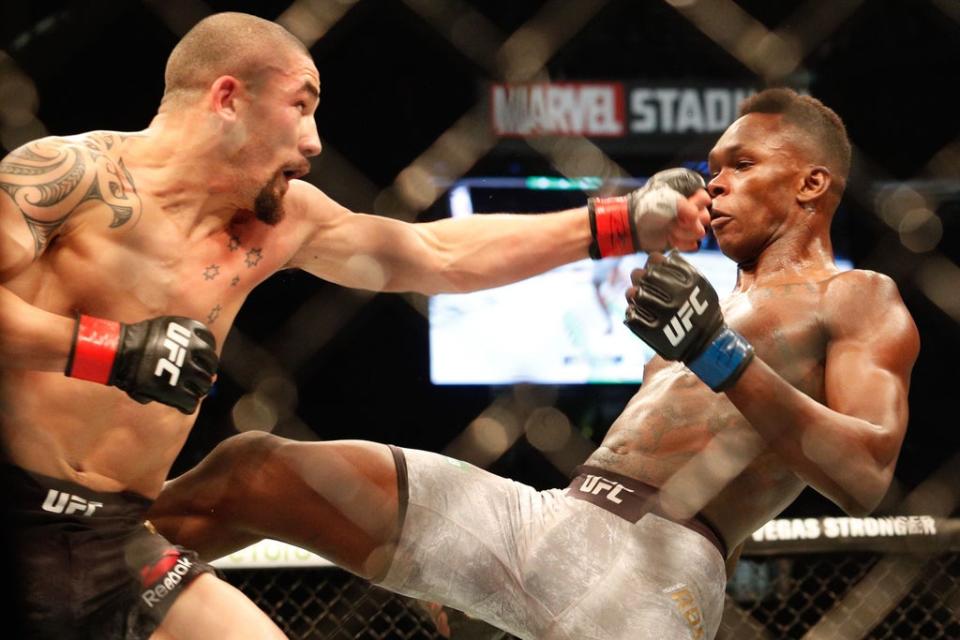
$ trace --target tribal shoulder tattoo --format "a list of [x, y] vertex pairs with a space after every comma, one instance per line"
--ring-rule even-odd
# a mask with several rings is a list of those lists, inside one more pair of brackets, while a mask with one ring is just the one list
[[86, 135], [80, 142], [63, 139], [49, 138], [29, 143], [10, 153], [0, 164], [0, 187], [16, 204], [34, 239], [35, 257], [40, 255], [72, 213], [85, 202], [92, 200], [101, 202], [112, 210], [111, 228], [119, 227], [139, 217], [143, 207], [132, 176], [126, 168], [122, 158], [109, 153], [124, 138], [120, 134], [97, 132]]

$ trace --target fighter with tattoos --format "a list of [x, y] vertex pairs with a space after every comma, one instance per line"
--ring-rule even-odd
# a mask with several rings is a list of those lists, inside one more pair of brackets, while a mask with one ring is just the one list
[[227, 13], [206, 17], [184, 36], [168, 58], [162, 103], [148, 128], [136, 133], [96, 132], [37, 140], [11, 152], [0, 165], [0, 426], [6, 459], [0, 466], [15, 517], [29, 638], [272, 638], [282, 634], [255, 605], [213, 573], [194, 554], [167, 541], [144, 519], [195, 419], [198, 404], [211, 387], [221, 346], [244, 299], [257, 284], [282, 268], [299, 268], [341, 285], [380, 291], [458, 292], [502, 285], [593, 254], [597, 257], [672, 247], [695, 249], [704, 232], [709, 198], [694, 174], [675, 171], [623, 198], [595, 198], [589, 207], [536, 216], [502, 214], [418, 224], [351, 212], [301, 179], [321, 149], [314, 117], [320, 94], [319, 76], [306, 48], [279, 25], [243, 14]]
[[626, 323], [659, 354], [644, 369], [644, 383], [566, 488], [541, 491], [439, 454], [359, 441], [301, 442], [252, 431], [226, 439], [194, 468], [165, 485], [149, 516], [163, 532], [213, 558], [266, 536], [303, 546], [393, 591], [459, 610], [524, 639], [628, 640], [709, 639], [717, 633], [723, 611], [726, 565], [746, 538], [790, 504], [809, 485], [852, 515], [865, 515], [878, 505], [890, 485], [907, 425], [910, 373], [920, 347], [917, 330], [891, 278], [865, 270], [839, 270], [833, 259], [829, 230], [849, 173], [851, 149], [841, 118], [816, 99], [785, 89], [768, 89], [750, 97], [710, 153], [711, 225], [723, 253], [739, 265], [738, 285], [722, 301], [705, 277], [676, 253], [650, 255], [645, 268], [633, 272]]

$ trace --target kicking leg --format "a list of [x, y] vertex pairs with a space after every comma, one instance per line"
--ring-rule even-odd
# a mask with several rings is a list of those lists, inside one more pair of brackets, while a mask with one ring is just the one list
[[203, 558], [220, 557], [266, 536], [308, 549], [357, 574], [369, 578], [383, 575], [389, 566], [400, 529], [396, 464], [388, 446], [362, 441], [300, 442], [260, 432], [250, 432], [227, 439], [215, 448], [198, 466], [166, 484], [148, 517], [168, 539], [199, 552]]

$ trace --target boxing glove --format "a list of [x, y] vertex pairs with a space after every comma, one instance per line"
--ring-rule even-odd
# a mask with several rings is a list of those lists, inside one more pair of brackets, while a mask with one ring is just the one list
[[664, 359], [684, 362], [690, 370], [715, 391], [722, 391], [734, 385], [754, 356], [754, 349], [744, 337], [726, 325], [721, 312], [718, 297], [714, 289], [702, 274], [674, 250], [665, 256], [655, 255], [650, 257], [636, 287], [629, 292], [625, 324]]
[[157, 401], [176, 408], [184, 414], [194, 413], [201, 398], [209, 392], [218, 363], [215, 337], [203, 323], [185, 317], [165, 316], [130, 324], [81, 315], [78, 319], [65, 372], [67, 376], [115, 386], [127, 392], [130, 397], [142, 403]]
[[674, 168], [655, 173], [643, 187], [621, 197], [599, 197], [589, 198], [587, 203], [591, 230], [593, 238], [589, 251], [593, 260], [643, 251], [648, 252], [665, 250], [669, 247], [668, 238], [671, 223], [677, 218], [677, 202], [682, 197], [689, 197], [706, 186], [703, 179], [697, 172], [683, 168]]

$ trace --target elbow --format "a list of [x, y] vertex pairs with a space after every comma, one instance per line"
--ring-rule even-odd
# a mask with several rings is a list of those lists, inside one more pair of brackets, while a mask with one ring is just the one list
[[892, 478], [881, 470], [877, 472], [874, 482], [860, 483], [856, 486], [856, 491], [847, 492], [837, 504], [851, 517], [867, 517], [878, 508], [886, 495]]
[[863, 504], [859, 501], [855, 500], [849, 500], [846, 504], [840, 505], [844, 512], [851, 517], [862, 518], [870, 515], [876, 508], [879, 504], [879, 500], [874, 504]]
[[836, 502], [846, 513], [853, 517], [864, 517], [870, 515], [880, 506], [887, 494], [891, 485], [901, 439], [894, 433], [879, 429], [874, 438], [868, 441], [868, 445], [858, 464], [851, 461], [841, 467], [844, 471], [833, 477], [842, 488], [843, 499]]
[[842, 509], [844, 513], [851, 517], [860, 518], [868, 516], [878, 507], [882, 499], [883, 495], [866, 490], [859, 490], [855, 493], [844, 492], [841, 496], [834, 496], [833, 502]]

